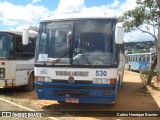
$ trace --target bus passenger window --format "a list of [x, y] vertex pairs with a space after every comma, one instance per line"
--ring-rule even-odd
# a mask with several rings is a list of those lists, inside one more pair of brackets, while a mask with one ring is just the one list
[[135, 56], [133, 56], [133, 60], [135, 63], [136, 59]]
[[137, 60], [139, 63], [140, 59], [140, 56], [137, 56]]
[[29, 38], [28, 45], [23, 45], [22, 42], [22, 36], [16, 36], [16, 58], [19, 59], [29, 59], [34, 58], [35, 45], [34, 40], [34, 39]]
[[151, 61], [150, 60], [149, 58], [150, 58], [148, 54], [147, 58], [147, 62]]
[[145, 62], [149, 61], [148, 60], [148, 55], [145, 55]]
[[145, 56], [143, 56], [143, 62], [145, 62]]
[[131, 61], [133, 61], [133, 56], [131, 56]]
[[137, 63], [137, 56], [135, 56], [135, 60]]

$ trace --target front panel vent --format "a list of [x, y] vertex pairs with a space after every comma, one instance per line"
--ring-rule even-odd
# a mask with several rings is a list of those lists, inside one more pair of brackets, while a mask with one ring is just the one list
[[83, 71], [56, 71], [56, 75], [59, 76], [79, 76], [83, 77], [83, 76], [87, 77], [89, 72]]

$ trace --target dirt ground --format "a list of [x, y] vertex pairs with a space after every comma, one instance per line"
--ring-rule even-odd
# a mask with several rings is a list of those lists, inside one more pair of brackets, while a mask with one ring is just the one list
[[[77, 116], [76, 120], [77, 119], [87, 119], [83, 116], [89, 116], [88, 114], [92, 115], [94, 113], [93, 117], [88, 117], [91, 119], [105, 119], [107, 118], [96, 117], [94, 116], [99, 116], [101, 110], [102, 111], [160, 111], [160, 91], [156, 90], [149, 86], [146, 88], [144, 88], [142, 83], [140, 79], [139, 73], [129, 71], [125, 71], [124, 78], [123, 82], [124, 80], [123, 86], [118, 95], [117, 103], [113, 106], [108, 105], [84, 104], [60, 104], [55, 101], [43, 100], [37, 100], [36, 96], [35, 91], [25, 93], [20, 90], [7, 90], [7, 92], [2, 90], [0, 98], [1, 97], [9, 99], [14, 102], [16, 102], [27, 107], [29, 107], [36, 110], [44, 110], [49, 112], [54, 111], [66, 110], [71, 111], [86, 111], [85, 113], [81, 114], [78, 114], [81, 112], [77, 112], [73, 114], [60, 114], [59, 117], [64, 117], [68, 116], [73, 117]], [[125, 119], [123, 118], [116, 118], [118, 117], [109, 119], [120, 120]], [[90, 112], [88, 113], [87, 111], [95, 111], [97, 112]], [[151, 118], [144, 118], [149, 120]], [[131, 119], [129, 118], [124, 118], [127, 119]], [[106, 115], [101, 115], [104, 116]], [[139, 119], [141, 118], [136, 118]]]

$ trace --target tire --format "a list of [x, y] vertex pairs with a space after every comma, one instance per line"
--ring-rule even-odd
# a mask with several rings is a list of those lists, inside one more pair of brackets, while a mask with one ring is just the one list
[[33, 90], [34, 88], [34, 75], [35, 74], [31, 73], [28, 79], [28, 84], [24, 86], [24, 90], [27, 92], [29, 92]]

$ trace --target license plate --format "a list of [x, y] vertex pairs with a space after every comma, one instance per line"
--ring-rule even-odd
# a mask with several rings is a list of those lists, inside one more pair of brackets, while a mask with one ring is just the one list
[[65, 99], [66, 103], [79, 103], [79, 99], [69, 98], [67, 98]]

